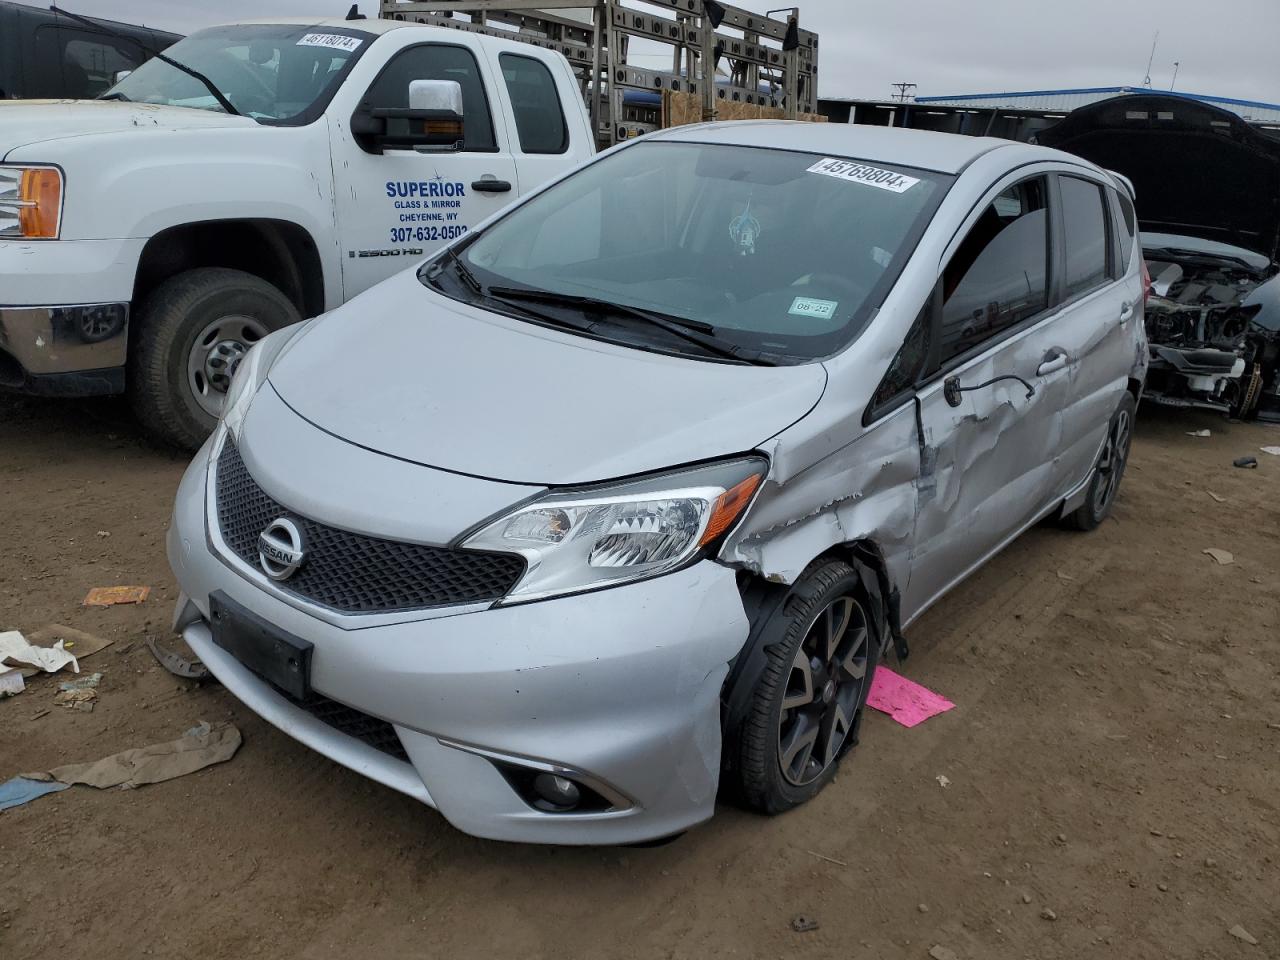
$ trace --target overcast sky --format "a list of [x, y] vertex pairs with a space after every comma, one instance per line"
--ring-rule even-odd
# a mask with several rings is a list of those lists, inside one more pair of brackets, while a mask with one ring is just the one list
[[[800, 4], [802, 26], [820, 32], [820, 95], [888, 98], [893, 81], [914, 81], [919, 96], [999, 91], [1142, 84], [1156, 30], [1160, 38], [1150, 73], [1153, 88], [1168, 89], [1178, 60], [1177, 90], [1280, 103], [1280, 0], [912, 0], [790, 0]], [[342, 16], [351, 0], [58, 0], [71, 11], [184, 32], [240, 18], [301, 15]], [[738, 6], [764, 11], [767, 0], [736, 0]], [[376, 14], [377, 0], [361, 0], [364, 13]], [[49, 0], [21, 0], [41, 7]]]

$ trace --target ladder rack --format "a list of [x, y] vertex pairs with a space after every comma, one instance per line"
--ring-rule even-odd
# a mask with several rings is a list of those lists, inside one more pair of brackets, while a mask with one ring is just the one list
[[[818, 34], [798, 27], [798, 7], [785, 22], [714, 0], [592, 0], [464, 0], [446, 5], [428, 0], [381, 0], [380, 16], [491, 35], [541, 46], [562, 53], [573, 67], [591, 115], [600, 148], [671, 124], [670, 107], [678, 101], [686, 117], [692, 107], [695, 119], [780, 115], [790, 119], [815, 112]], [[670, 50], [670, 69], [654, 69], [627, 61], [635, 38], [660, 43]], [[562, 12], [577, 9], [581, 20]], [[726, 76], [715, 76], [720, 67]]]

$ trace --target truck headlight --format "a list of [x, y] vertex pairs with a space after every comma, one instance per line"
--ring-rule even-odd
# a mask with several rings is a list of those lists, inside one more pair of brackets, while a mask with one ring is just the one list
[[48, 166], [0, 166], [0, 238], [29, 239], [55, 239], [59, 236], [63, 191], [63, 178], [60, 169]]
[[690, 468], [624, 484], [546, 495], [497, 518], [463, 541], [466, 548], [518, 553], [526, 558], [527, 572], [502, 603], [528, 601], [640, 580], [677, 569], [697, 558], [742, 516], [768, 470], [764, 458], [746, 457]]

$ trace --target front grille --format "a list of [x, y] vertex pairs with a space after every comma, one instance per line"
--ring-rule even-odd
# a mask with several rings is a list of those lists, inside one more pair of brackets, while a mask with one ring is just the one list
[[394, 758], [407, 763], [409, 758], [392, 724], [345, 705], [314, 694], [305, 701], [298, 700], [275, 688], [292, 703], [338, 731], [354, 738]]
[[269, 497], [252, 478], [234, 444], [228, 438], [218, 459], [216, 479], [216, 504], [219, 529], [226, 546], [239, 558], [258, 570], [258, 537], [275, 520], [285, 516], [297, 524], [304, 538], [305, 560], [293, 575], [277, 585], [290, 593], [330, 608], [347, 613], [390, 612], [496, 600], [507, 594], [524, 572], [525, 562], [519, 555], [450, 549], [381, 539], [330, 527], [289, 510]]

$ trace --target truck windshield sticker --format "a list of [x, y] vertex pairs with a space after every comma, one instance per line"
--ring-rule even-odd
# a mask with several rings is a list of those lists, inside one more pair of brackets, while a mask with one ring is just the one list
[[789, 315], [821, 319], [831, 319], [838, 305], [838, 301], [833, 301], [801, 297], [796, 297], [788, 311]]
[[343, 35], [319, 33], [308, 33], [296, 42], [296, 46], [314, 46], [353, 52], [358, 49], [362, 42], [361, 38]]
[[824, 175], [851, 182], [863, 184], [897, 193], [903, 193], [920, 182], [919, 179], [888, 170], [837, 158], [825, 158], [807, 168], [807, 172]]

